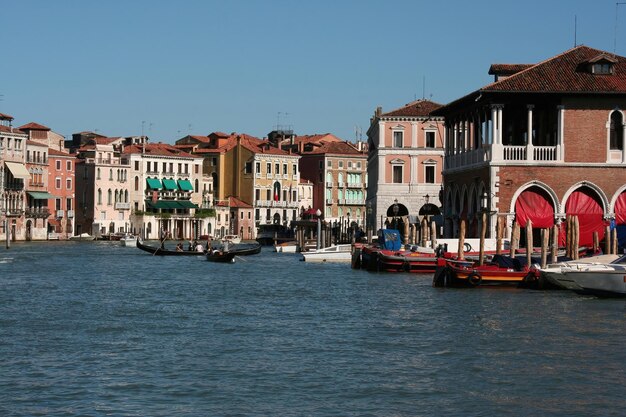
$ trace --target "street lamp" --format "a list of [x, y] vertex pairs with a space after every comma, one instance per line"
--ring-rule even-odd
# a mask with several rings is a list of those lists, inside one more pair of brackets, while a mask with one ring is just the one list
[[320, 209], [317, 209], [315, 215], [316, 213], [317, 219], [317, 234], [316, 249], [319, 250], [320, 250], [320, 246], [321, 230], [321, 215], [322, 213]]

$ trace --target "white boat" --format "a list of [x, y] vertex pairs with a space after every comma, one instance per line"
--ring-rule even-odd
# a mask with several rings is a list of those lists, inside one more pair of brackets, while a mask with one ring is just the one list
[[79, 235], [72, 236], [69, 238], [70, 240], [79, 241], [88, 241], [95, 240], [95, 236], [92, 236], [87, 233], [83, 233]]
[[122, 246], [131, 247], [136, 247], [137, 245], [137, 236], [127, 233], [121, 239], [120, 237], [120, 242]]
[[571, 290], [581, 294], [585, 294], [603, 296], [613, 296], [626, 297], [626, 255], [625, 255], [609, 263], [572, 261], [551, 265], [547, 268], [541, 270], [542, 276], [549, 282], [562, 288]]
[[237, 244], [241, 242], [241, 237], [238, 235], [226, 235], [220, 240], [225, 241], [227, 241], [231, 243]]
[[282, 253], [296, 253], [298, 248], [298, 246], [297, 242], [293, 241], [289, 241], [274, 245], [274, 248], [275, 252]]
[[352, 244], [340, 244], [338, 245], [334, 245], [317, 250], [311, 250], [303, 253], [303, 260], [309, 262], [351, 262], [352, 254]]

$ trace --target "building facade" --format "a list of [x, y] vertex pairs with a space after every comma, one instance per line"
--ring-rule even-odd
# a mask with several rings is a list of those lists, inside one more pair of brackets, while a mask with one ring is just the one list
[[368, 142], [367, 170], [368, 174], [366, 211], [368, 212], [368, 223], [373, 231], [383, 228], [394, 222], [393, 227], [401, 229], [404, 239], [415, 240], [424, 216], [439, 216], [441, 204], [440, 195], [442, 179], [445, 134], [443, 128], [443, 117], [431, 113], [442, 106], [429, 100], [418, 100], [384, 114], [381, 107], [376, 109], [367, 132]]
[[560, 240], [564, 241], [566, 215], [577, 215], [580, 225], [580, 246], [591, 246], [595, 231], [602, 241], [607, 226], [622, 228], [626, 225], [626, 135], [624, 122], [626, 114], [626, 58], [584, 46], [579, 46], [537, 64], [512, 65], [504, 64], [491, 65], [490, 73], [496, 76], [495, 81], [437, 110], [436, 115], [445, 117], [446, 131], [446, 152], [444, 172], [444, 207], [446, 236], [457, 236], [461, 220], [467, 221], [468, 236], [477, 236], [480, 229], [480, 214], [487, 213], [489, 235], [494, 236], [497, 217], [504, 218], [508, 236], [514, 220], [523, 228], [531, 220], [534, 234], [538, 234], [540, 229], [557, 225], [560, 229]]

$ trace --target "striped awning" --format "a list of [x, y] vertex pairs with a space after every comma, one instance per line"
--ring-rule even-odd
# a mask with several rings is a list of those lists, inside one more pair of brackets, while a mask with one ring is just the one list
[[23, 164], [14, 162], [6, 161], [4, 163], [6, 166], [11, 172], [15, 178], [28, 179], [30, 178], [30, 174]]

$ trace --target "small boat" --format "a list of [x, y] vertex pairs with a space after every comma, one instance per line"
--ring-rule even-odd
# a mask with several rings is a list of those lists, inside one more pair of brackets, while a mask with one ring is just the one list
[[278, 243], [274, 245], [274, 251], [280, 253], [296, 253], [298, 248], [298, 246], [297, 242], [293, 241], [287, 241], [289, 242]]
[[593, 295], [603, 297], [626, 297], [626, 254], [609, 263], [577, 261], [564, 262], [560, 264], [555, 264], [551, 265], [547, 268], [540, 270], [542, 276], [549, 282], [562, 288], [571, 290], [577, 293], [587, 295]]
[[136, 244], [138, 249], [145, 251], [154, 255], [163, 256], [204, 256], [206, 252], [192, 251], [184, 251], [166, 249], [162, 247], [146, 245], [141, 240], [137, 240]]
[[241, 242], [241, 237], [238, 235], [225, 235], [221, 240], [223, 241], [227, 241], [234, 244], [237, 244]]
[[122, 246], [129, 247], [133, 247], [137, 245], [137, 236], [127, 233], [121, 239], [120, 237], [120, 242]]
[[217, 250], [210, 251], [206, 253], [206, 257], [207, 261], [213, 262], [226, 263], [234, 263], [235, 259], [236, 253], [228, 251], [222, 251], [215, 249]]
[[408, 251], [400, 251], [378, 250], [378, 263], [377, 267], [379, 271], [392, 272], [434, 273], [437, 267], [437, 256], [433, 253], [428, 253]]
[[241, 243], [237, 244], [229, 245], [228, 251], [235, 253], [236, 256], [244, 256], [257, 254], [261, 252], [262, 246], [259, 242], [252, 243]]
[[433, 286], [438, 287], [476, 287], [482, 285], [496, 284], [501, 285], [506, 284], [531, 286], [538, 279], [538, 271], [535, 269], [523, 264], [521, 259], [511, 257], [502, 255], [494, 255], [492, 259], [487, 263], [483, 265], [477, 265], [463, 261], [457, 261], [452, 259], [440, 258], [438, 261], [439, 265], [433, 278]]
[[334, 245], [324, 248], [303, 252], [303, 260], [309, 262], [351, 262], [352, 258], [352, 244], [340, 244], [338, 245]]
[[91, 241], [95, 240], [95, 236], [92, 236], [87, 233], [82, 233], [79, 235], [73, 236], [69, 238], [70, 240], [77, 241]]

